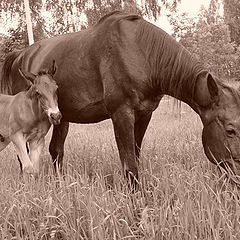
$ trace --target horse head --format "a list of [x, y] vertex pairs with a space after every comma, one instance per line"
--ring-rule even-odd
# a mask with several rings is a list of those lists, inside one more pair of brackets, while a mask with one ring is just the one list
[[41, 71], [36, 75], [30, 72], [24, 71], [19, 69], [19, 71], [23, 78], [28, 81], [33, 96], [37, 97], [42, 108], [47, 115], [49, 119], [50, 123], [54, 124], [55, 125], [59, 124], [62, 116], [60, 110], [59, 112], [58, 103], [57, 91], [58, 87], [53, 77], [56, 71], [56, 67], [55, 62], [54, 60], [53, 63], [51, 67], [46, 71]]
[[198, 107], [199, 114], [202, 120], [203, 124], [202, 140], [205, 153], [209, 160], [215, 164], [224, 168], [228, 173], [240, 176], [240, 94], [238, 90], [228, 86], [214, 79], [211, 74], [207, 74], [207, 78], [205, 75], [205, 80], [208, 84], [202, 84], [202, 87], [198, 86], [197, 90], [198, 102], [201, 103]]

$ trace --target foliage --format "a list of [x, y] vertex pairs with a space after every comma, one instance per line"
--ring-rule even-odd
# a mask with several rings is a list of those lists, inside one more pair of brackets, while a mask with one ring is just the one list
[[209, 9], [202, 8], [198, 18], [194, 19], [186, 14], [179, 15], [176, 11], [174, 15], [169, 16], [170, 21], [173, 26], [173, 36], [177, 38], [191, 53], [195, 54], [198, 59], [205, 64], [206, 67], [217, 75], [222, 77], [223, 76], [231, 77], [235, 76], [239, 78], [238, 74], [239, 74], [238, 58], [239, 52], [234, 42], [231, 42], [230, 33], [228, 26], [224, 21], [224, 20], [218, 13], [217, 1], [212, 0]]
[[[113, 10], [123, 10], [127, 12], [137, 13], [141, 15], [145, 15], [156, 19], [159, 15], [161, 10], [161, 6], [165, 5], [167, 7], [175, 8], [180, 0], [161, 0], [162, 5], [159, 5], [159, 1], [155, 0], [142, 0], [140, 5], [138, 5], [137, 0], [90, 0], [92, 1], [84, 0], [49, 0], [45, 1], [39, 0], [29, 0], [33, 25], [34, 37], [35, 41], [39, 40], [43, 38], [65, 33], [78, 31], [94, 24], [98, 21], [100, 17]], [[18, 20], [18, 27], [9, 30], [10, 37], [5, 43], [5, 48], [2, 50], [6, 53], [13, 50], [13, 49], [25, 47], [27, 43], [25, 18], [24, 5], [22, 0], [1, 0], [0, 7], [1, 12], [10, 15], [11, 19]], [[80, 18], [84, 16], [86, 17], [86, 21], [82, 22]]]
[[229, 27], [231, 35], [230, 34], [231, 38], [232, 41], [237, 43], [238, 47], [240, 44], [240, 1], [238, 0], [223, 0], [224, 12], [224, 14], [225, 20]]
[[127, 1], [118, 0], [112, 1], [108, 0], [104, 1], [100, 0], [93, 0], [93, 6], [85, 9], [85, 13], [87, 17], [88, 21], [88, 26], [91, 26], [95, 24], [101, 17], [110, 12], [116, 10], [120, 10], [131, 13], [136, 13], [140, 15], [143, 15], [143, 10], [138, 6], [136, 1], [134, 0], [125, 0]]

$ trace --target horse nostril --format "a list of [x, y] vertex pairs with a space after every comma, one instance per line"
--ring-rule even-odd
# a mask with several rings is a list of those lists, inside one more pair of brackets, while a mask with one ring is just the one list
[[53, 119], [55, 119], [55, 114], [54, 113], [50, 113], [50, 117]]
[[57, 121], [61, 119], [62, 116], [60, 112], [56, 113], [51, 113], [50, 116], [53, 120]]

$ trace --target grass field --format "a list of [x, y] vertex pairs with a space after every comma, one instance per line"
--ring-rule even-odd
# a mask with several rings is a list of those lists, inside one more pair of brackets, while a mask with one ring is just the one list
[[[181, 113], [173, 107], [172, 100], [162, 102], [153, 117], [143, 143], [140, 171], [141, 190], [136, 193], [130, 193], [121, 172], [121, 166], [110, 120], [94, 125], [71, 125], [70, 132], [65, 144], [65, 163], [66, 175], [64, 179], [55, 177], [50, 162], [50, 157], [46, 147], [42, 158], [43, 162], [41, 176], [36, 180], [30, 177], [20, 178], [18, 165], [13, 147], [9, 147], [0, 153], [0, 240], [16, 239], [43, 240], [54, 239], [69, 240], [92, 239], [96, 240], [137, 239], [176, 240], [180, 239], [199, 240], [236, 240], [240, 239], [240, 205], [238, 188], [227, 180], [206, 158], [203, 152], [201, 137], [202, 124], [198, 116], [186, 106], [182, 104]], [[47, 139], [49, 143], [50, 136]]]

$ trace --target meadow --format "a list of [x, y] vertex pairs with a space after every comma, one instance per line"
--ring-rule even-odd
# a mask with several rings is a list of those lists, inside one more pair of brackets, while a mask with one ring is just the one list
[[[182, 104], [181, 113], [172, 100], [165, 99], [154, 114], [144, 139], [140, 164], [140, 190], [134, 193], [130, 191], [123, 176], [112, 127], [110, 120], [95, 125], [71, 125], [65, 148], [65, 157], [64, 161], [65, 177], [54, 175], [47, 146], [42, 157], [42, 170], [38, 179], [20, 176], [18, 162], [12, 145], [0, 153], [0, 240], [6, 240], [14, 239], [21, 240], [79, 240], [83, 239], [100, 240], [130, 239], [163, 240], [187, 239], [192, 240], [234, 240], [240, 239], [240, 211], [239, 190], [237, 186], [229, 181], [226, 176], [207, 160], [204, 154], [201, 141], [202, 124], [198, 116], [187, 106]], [[48, 146], [50, 136], [48, 134], [47, 141]]]

